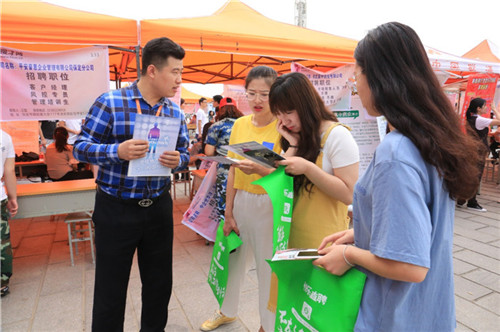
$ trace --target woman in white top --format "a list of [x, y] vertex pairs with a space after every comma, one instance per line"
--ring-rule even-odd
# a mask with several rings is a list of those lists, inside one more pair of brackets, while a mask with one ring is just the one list
[[[481, 181], [482, 176], [485, 164], [485, 158], [489, 150], [488, 141], [489, 126], [500, 125], [500, 114], [494, 107], [492, 102], [492, 109], [495, 115], [496, 119], [491, 119], [480, 115], [486, 114], [488, 109], [486, 100], [481, 98], [475, 98], [470, 101], [466, 114], [466, 118], [473, 135], [482, 142], [480, 152], [483, 157], [479, 166], [480, 171], [479, 176], [479, 181]], [[482, 207], [477, 201], [476, 194], [467, 201], [467, 208], [482, 212], [488, 211]], [[465, 200], [457, 200], [457, 206], [462, 206], [465, 202]]]

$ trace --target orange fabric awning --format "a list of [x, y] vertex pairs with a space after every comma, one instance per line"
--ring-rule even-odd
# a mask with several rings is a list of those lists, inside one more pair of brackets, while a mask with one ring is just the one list
[[[500, 50], [497, 46], [490, 41], [486, 39], [479, 44], [475, 47], [463, 55], [463, 57], [478, 60], [490, 62], [500, 62], [500, 56], [498, 53]], [[494, 48], [498, 52], [496, 53], [492, 52]]]
[[[183, 86], [181, 86], [181, 98], [183, 98], [187, 104], [194, 104], [198, 103], [199, 99], [205, 96], [203, 96], [195, 93], [187, 89]], [[204, 98], [211, 99], [206, 97]]]
[[[38, 51], [56, 51], [94, 45], [115, 46], [130, 49], [138, 45], [138, 29], [136, 20], [122, 18], [66, 8], [36, 0], [25, 1], [13, 0], [2, 0], [1, 4], [0, 31], [1, 45], [19, 49]], [[135, 55], [127, 52], [117, 51], [110, 49], [110, 71], [124, 72], [124, 63], [135, 62]], [[114, 79], [116, 75], [112, 74], [110, 79]]]
[[319, 70], [326, 70], [354, 62], [353, 53], [358, 41], [271, 20], [238, 0], [230, 0], [213, 15], [194, 18], [141, 20], [141, 47], [151, 39], [163, 36], [170, 38], [184, 47], [187, 52], [184, 64], [183, 82], [216, 83], [243, 80], [249, 70], [256, 65], [265, 64], [273, 67], [280, 73], [289, 72], [291, 61], [299, 62], [305, 66]]

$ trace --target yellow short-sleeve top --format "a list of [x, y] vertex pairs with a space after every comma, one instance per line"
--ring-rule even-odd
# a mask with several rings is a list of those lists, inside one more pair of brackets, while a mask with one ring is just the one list
[[[277, 120], [272, 121], [271, 123], [263, 127], [257, 127], [252, 124], [253, 115], [247, 115], [236, 120], [232, 129], [229, 144], [235, 144], [253, 141], [266, 145], [268, 147], [272, 146], [272, 150], [279, 154], [281, 152], [281, 148], [279, 142], [280, 135], [277, 131], [276, 126]], [[251, 193], [258, 194], [266, 194], [266, 192], [260, 185], [253, 185], [250, 183], [262, 177], [256, 174], [247, 175], [237, 168], [235, 168], [234, 188], [240, 190], [244, 190]], [[239, 159], [245, 159], [230, 151], [229, 150], [228, 157]]]

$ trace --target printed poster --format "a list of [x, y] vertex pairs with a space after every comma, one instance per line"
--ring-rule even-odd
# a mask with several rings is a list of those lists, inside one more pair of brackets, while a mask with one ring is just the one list
[[370, 116], [364, 108], [358, 95], [351, 97], [351, 108], [344, 110], [334, 110], [335, 113], [339, 121], [351, 128], [351, 133], [358, 145], [360, 158], [359, 169], [359, 176], [360, 178], [368, 166], [378, 145], [385, 134], [386, 124], [387, 122], [382, 119], [379, 120], [375, 117]]
[[233, 99], [235, 104], [240, 111], [245, 115], [252, 114], [248, 101], [246, 97], [246, 91], [244, 85], [224, 84], [224, 88], [223, 95], [225, 97], [229, 97]]
[[175, 150], [180, 128], [180, 118], [160, 117], [142, 114], [136, 114], [133, 139], [147, 140], [149, 144], [149, 149], [145, 157], [138, 159], [130, 160], [127, 176], [170, 176], [171, 169], [161, 165], [158, 159], [164, 151], [173, 151]]
[[0, 65], [1, 87], [0, 101], [1, 107], [1, 119], [10, 121], [25, 120], [37, 120], [80, 119], [86, 116], [90, 107], [98, 96], [109, 90], [109, 60], [107, 47], [88, 47], [74, 50], [54, 52], [37, 52], [15, 49], [2, 46], [0, 50]]
[[[466, 90], [465, 95], [464, 104], [463, 104], [461, 117], [465, 120], [465, 115], [466, 111], [469, 106], [471, 100], [475, 98], [482, 98], [486, 100], [486, 104], [490, 106], [494, 99], [496, 89], [496, 85], [499, 75], [493, 74], [479, 74], [477, 75], [471, 75], [469, 76]], [[489, 113], [484, 116], [489, 117]]]
[[345, 65], [327, 72], [322, 72], [307, 68], [300, 64], [296, 63], [292, 63], [291, 70], [293, 72], [301, 72], [310, 80], [323, 100], [326, 106], [330, 109], [348, 109], [350, 106], [350, 99], [352, 86], [351, 79], [354, 74], [354, 65]]

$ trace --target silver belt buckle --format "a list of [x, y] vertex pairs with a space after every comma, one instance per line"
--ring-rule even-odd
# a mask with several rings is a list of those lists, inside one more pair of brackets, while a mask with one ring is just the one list
[[142, 207], [148, 207], [152, 205], [153, 203], [154, 202], [150, 199], [140, 199], [142, 200], [138, 201], [138, 205]]

